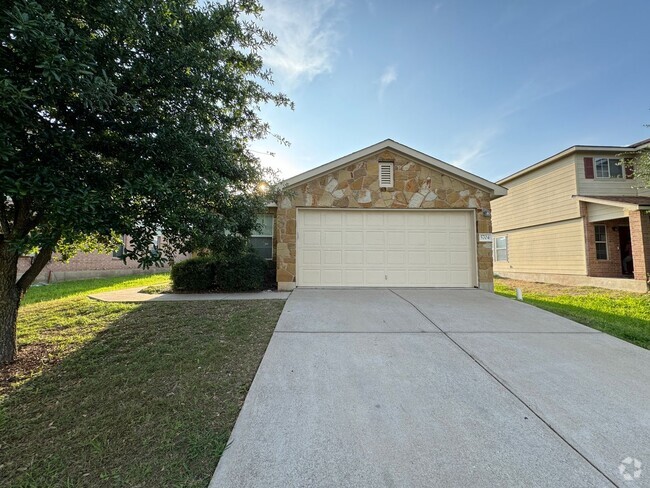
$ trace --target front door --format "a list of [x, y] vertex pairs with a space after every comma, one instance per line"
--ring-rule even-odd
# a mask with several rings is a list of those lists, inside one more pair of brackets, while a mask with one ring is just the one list
[[621, 257], [622, 268], [621, 270], [623, 275], [633, 275], [633, 264], [631, 244], [630, 228], [627, 226], [619, 226], [619, 246]]

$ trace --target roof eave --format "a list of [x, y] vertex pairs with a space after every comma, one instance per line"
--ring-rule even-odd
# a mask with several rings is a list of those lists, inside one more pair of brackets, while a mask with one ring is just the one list
[[514, 179], [529, 173], [577, 152], [596, 152], [603, 151], [628, 152], [635, 151], [635, 148], [622, 146], [591, 146], [575, 145], [577, 146], [572, 146], [543, 160], [538, 162], [501, 179], [496, 182], [498, 185], [502, 185]]

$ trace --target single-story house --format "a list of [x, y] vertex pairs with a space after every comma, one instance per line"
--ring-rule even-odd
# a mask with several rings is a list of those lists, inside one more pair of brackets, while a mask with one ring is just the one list
[[494, 202], [492, 207], [494, 238], [494, 270], [497, 275], [524, 280], [572, 285], [584, 285], [643, 292], [647, 292], [650, 266], [650, 190], [634, 177], [634, 172], [620, 164], [622, 155], [650, 145], [650, 139], [630, 146], [574, 146], [506, 177], [496, 183], [508, 189], [508, 194]]
[[252, 238], [260, 243], [256, 247], [273, 246], [272, 256], [277, 260], [277, 280], [279, 290], [290, 290], [296, 287], [471, 287], [493, 290], [493, 283], [490, 204], [492, 200], [507, 194], [504, 188], [454, 166], [388, 139], [286, 180], [284, 193], [266, 218], [266, 233]]

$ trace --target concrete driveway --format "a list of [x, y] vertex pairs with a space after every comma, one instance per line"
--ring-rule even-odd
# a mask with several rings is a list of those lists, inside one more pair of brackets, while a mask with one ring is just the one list
[[539, 309], [479, 290], [432, 289], [297, 289], [289, 298], [210, 487], [485, 487], [500, 486], [553, 487], [650, 486], [650, 352]]

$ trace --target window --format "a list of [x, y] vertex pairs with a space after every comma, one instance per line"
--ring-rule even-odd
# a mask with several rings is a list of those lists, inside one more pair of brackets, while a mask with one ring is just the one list
[[594, 225], [595, 235], [596, 259], [601, 260], [608, 260], [607, 240], [606, 225]]
[[126, 242], [123, 235], [122, 240], [122, 242], [117, 249], [113, 251], [112, 256], [115, 259], [121, 259], [123, 258], [126, 247]]
[[379, 163], [379, 186], [382, 188], [392, 188], [394, 185], [394, 166], [393, 162], [381, 161]]
[[494, 255], [495, 261], [508, 261], [507, 236], [503, 236], [501, 237], [496, 237], [494, 241], [494, 248], [495, 252]]
[[156, 235], [152, 238], [152, 242], [150, 246], [150, 252], [152, 256], [158, 256], [160, 251], [160, 247], [162, 246], [162, 233], [161, 231], [157, 231]]
[[615, 158], [599, 158], [595, 160], [596, 178], [623, 178], [623, 168], [620, 164], [620, 160]]
[[263, 257], [269, 260], [273, 258], [273, 243], [274, 217], [271, 215], [260, 215], [258, 218], [258, 223], [261, 227], [261, 231], [254, 231], [251, 235], [250, 241], [252, 248]]

